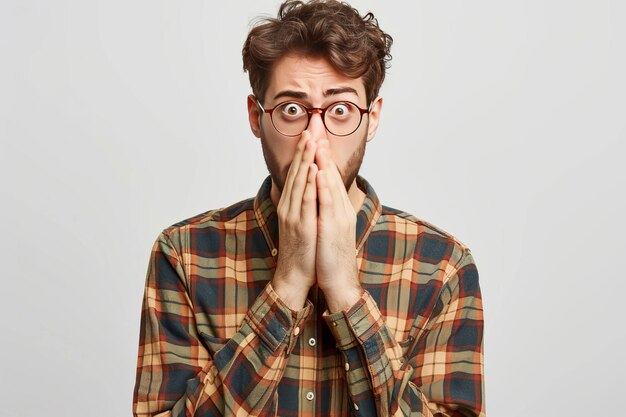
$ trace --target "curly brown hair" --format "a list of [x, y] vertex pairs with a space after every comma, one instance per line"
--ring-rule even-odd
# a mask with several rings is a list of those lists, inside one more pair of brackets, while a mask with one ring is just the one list
[[361, 16], [357, 10], [346, 3], [333, 0], [313, 0], [308, 2], [287, 0], [281, 5], [276, 18], [266, 18], [257, 23], [250, 31], [243, 47], [243, 70], [248, 72], [251, 86], [255, 95], [262, 103], [268, 86], [270, 72], [274, 63], [289, 53], [301, 53], [305, 55], [326, 58], [337, 71], [350, 78], [363, 78], [368, 104], [377, 97], [391, 59], [390, 49], [393, 41], [392, 37], [381, 30], [377, 20], [371, 12]]

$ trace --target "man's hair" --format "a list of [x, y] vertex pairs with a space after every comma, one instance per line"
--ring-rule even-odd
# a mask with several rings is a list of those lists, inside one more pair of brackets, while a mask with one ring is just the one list
[[394, 39], [379, 28], [377, 20], [371, 12], [361, 16], [357, 10], [346, 3], [333, 0], [313, 0], [308, 2], [287, 0], [281, 5], [276, 18], [266, 18], [257, 23], [250, 31], [243, 47], [243, 70], [248, 72], [251, 86], [255, 95], [262, 103], [268, 86], [270, 73], [274, 63], [290, 52], [309, 56], [326, 58], [337, 71], [350, 78], [363, 78], [368, 104], [377, 97], [391, 59], [390, 48]]

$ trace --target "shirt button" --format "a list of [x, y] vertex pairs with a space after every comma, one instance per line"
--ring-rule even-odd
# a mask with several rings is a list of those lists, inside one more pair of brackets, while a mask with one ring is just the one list
[[355, 403], [353, 405], [355, 410], [358, 411], [359, 409], [358, 405]]
[[345, 365], [345, 370], [348, 371], [349, 371], [350, 367], [349, 363], [346, 362]]
[[310, 338], [308, 341], [309, 345], [311, 346], [315, 346], [316, 342], [317, 341], [313, 338]]
[[295, 327], [294, 331], [294, 335], [296, 336], [299, 335], [300, 331], [299, 327]]
[[306, 396], [307, 400], [312, 401], [314, 398], [314, 393], [310, 391], [306, 394]]

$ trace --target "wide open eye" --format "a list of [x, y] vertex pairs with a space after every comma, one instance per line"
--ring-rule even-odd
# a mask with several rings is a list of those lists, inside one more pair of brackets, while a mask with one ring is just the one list
[[306, 110], [299, 103], [293, 102], [288, 102], [280, 105], [281, 116], [286, 120], [297, 118], [305, 114], [306, 114]]
[[327, 129], [334, 135], [343, 136], [351, 134], [353, 132], [359, 127], [361, 119], [361, 114], [358, 107], [354, 104], [348, 101], [340, 101], [331, 104], [327, 109], [325, 113], [325, 124]]
[[332, 105], [328, 110], [329, 114], [336, 119], [344, 119], [350, 117], [350, 114], [354, 112], [353, 106], [349, 103], [345, 102], [339, 102]]

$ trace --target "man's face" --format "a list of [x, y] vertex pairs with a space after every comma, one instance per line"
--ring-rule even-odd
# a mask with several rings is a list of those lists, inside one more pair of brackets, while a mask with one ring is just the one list
[[[323, 58], [302, 56], [291, 54], [284, 57], [275, 63], [263, 102], [263, 108], [270, 109], [286, 101], [295, 100], [309, 107], [324, 108], [334, 102], [343, 100], [353, 102], [363, 109], [368, 107], [362, 78], [355, 79], [349, 78], [339, 73]], [[370, 114], [364, 114], [361, 124], [355, 132], [347, 136], [335, 136], [325, 129], [320, 113], [314, 112], [307, 128], [313, 141], [328, 139], [331, 156], [338, 167], [347, 191], [352, 187], [362, 162], [366, 144], [374, 135], [377, 127], [379, 112], [383, 99], [377, 98]], [[250, 124], [255, 136], [260, 137], [264, 156], [274, 186], [282, 193], [290, 166], [296, 151], [297, 143], [301, 136], [286, 136], [280, 133], [274, 128], [269, 114], [262, 113], [254, 101], [249, 97], [248, 105]]]

